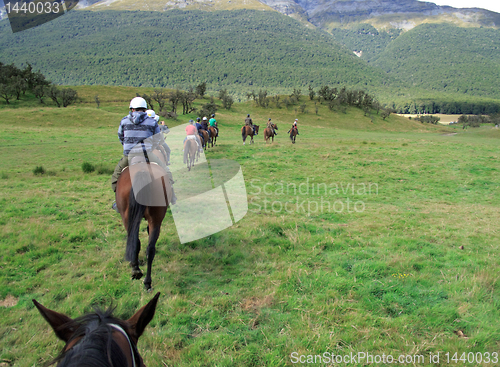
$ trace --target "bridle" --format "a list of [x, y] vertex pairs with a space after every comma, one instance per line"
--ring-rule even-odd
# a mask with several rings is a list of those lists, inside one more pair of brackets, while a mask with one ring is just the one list
[[138, 310], [127, 320], [121, 320], [111, 315], [115, 308], [111, 307], [104, 311], [98, 308], [92, 313], [73, 319], [66, 315], [47, 308], [33, 299], [34, 305], [52, 328], [56, 336], [66, 344], [56, 358], [51, 361], [49, 365], [57, 364], [59, 366], [74, 366], [79, 365], [94, 366], [113, 365], [117, 367], [145, 367], [144, 362], [137, 348], [136, 343], [152, 319], [154, 315], [160, 293], [158, 292], [147, 304]]
[[[136, 360], [137, 355], [135, 351], [129, 336], [128, 335], [123, 328], [116, 324], [108, 323], [107, 325], [114, 329], [118, 332], [124, 336], [128, 343], [130, 351], [130, 353], [132, 361], [132, 367], [137, 367], [137, 363]], [[71, 342], [66, 346], [65, 351], [67, 351], [72, 348], [76, 344], [77, 344], [80, 339], [81, 338], [77, 338]], [[123, 349], [122, 352], [124, 352]]]
[[126, 339], [129, 345], [130, 350], [132, 359], [132, 367], [136, 367], [136, 356], [132, 344], [128, 335], [123, 328], [116, 324], [107, 324], [122, 334]]

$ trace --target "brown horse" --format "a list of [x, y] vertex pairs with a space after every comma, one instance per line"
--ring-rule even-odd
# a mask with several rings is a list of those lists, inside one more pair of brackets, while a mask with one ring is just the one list
[[295, 143], [295, 140], [298, 133], [297, 126], [296, 128], [295, 126], [291, 128], [290, 133], [290, 138], [293, 144]]
[[205, 151], [208, 145], [209, 139], [209, 138], [207, 130], [201, 129], [199, 130], [198, 131], [199, 135], [202, 142], [202, 147], [203, 147]]
[[[243, 142], [243, 145], [245, 145], [246, 138], [249, 136], [251, 137], [250, 145], [251, 144], [253, 143], [253, 137], [254, 135], [252, 127], [245, 125], [247, 126], [243, 126], [241, 130]], [[257, 135], [259, 130], [259, 126], [258, 125], [254, 125], [255, 127], [255, 135]]]
[[192, 166], [193, 168], [195, 161], [199, 156], [199, 149], [196, 140], [192, 139], [187, 139], [184, 144], [184, 164], [186, 164], [189, 172], [191, 169]]
[[209, 126], [208, 129], [210, 133], [210, 139], [209, 139], [211, 143], [211, 147], [213, 147], [216, 142], [217, 136], [217, 129], [211, 126]]
[[[271, 137], [273, 143], [274, 141], [274, 135], [275, 135], [272, 129], [270, 128], [266, 128], [264, 131], [264, 137], [266, 144]], [[276, 130], [278, 130], [277, 124], [272, 124], [272, 127]]]
[[76, 366], [102, 366], [145, 367], [144, 362], [137, 349], [137, 342], [154, 315], [160, 293], [157, 293], [149, 303], [140, 309], [129, 320], [122, 320], [113, 316], [111, 308], [106, 311], [99, 310], [81, 317], [74, 319], [45, 307], [33, 299], [34, 304], [42, 316], [50, 325], [58, 338], [67, 343], [61, 353], [51, 364], [57, 362], [57, 367]]
[[170, 201], [173, 197], [173, 189], [164, 169], [156, 164], [144, 163], [125, 168], [118, 179], [116, 193], [116, 200], [117, 208], [122, 218], [123, 224], [127, 232], [126, 260], [130, 262], [133, 279], [139, 279], [144, 275], [139, 267], [139, 254], [141, 246], [139, 235], [140, 224], [143, 218], [149, 223], [147, 228], [149, 236], [148, 246], [146, 251], [147, 259], [147, 271], [144, 283], [146, 290], [151, 289], [151, 274], [152, 264], [156, 251], [155, 246], [160, 234], [161, 224], [165, 216]]

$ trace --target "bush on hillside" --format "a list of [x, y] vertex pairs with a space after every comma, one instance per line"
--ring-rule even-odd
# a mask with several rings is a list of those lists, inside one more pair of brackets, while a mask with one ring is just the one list
[[36, 175], [41, 175], [45, 174], [46, 171], [45, 170], [43, 167], [44, 166], [38, 166], [33, 169], [33, 174]]
[[87, 162], [84, 162], [82, 165], [82, 171], [85, 173], [90, 173], [95, 171], [95, 166]]

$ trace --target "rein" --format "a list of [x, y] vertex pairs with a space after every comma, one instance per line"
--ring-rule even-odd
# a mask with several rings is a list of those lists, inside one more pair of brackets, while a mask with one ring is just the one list
[[136, 367], [136, 357], [132, 344], [128, 335], [119, 325], [113, 324], [107, 324], [111, 327], [115, 329], [125, 336], [129, 345], [132, 358], [132, 367]]

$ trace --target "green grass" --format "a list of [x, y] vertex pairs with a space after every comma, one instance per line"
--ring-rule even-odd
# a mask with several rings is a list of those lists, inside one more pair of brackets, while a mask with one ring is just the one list
[[[153, 288], [162, 293], [156, 315], [137, 346], [148, 366], [291, 366], [291, 353], [306, 354], [368, 352], [373, 355], [424, 355], [428, 366], [430, 353], [497, 352], [500, 339], [498, 243], [499, 206], [498, 145], [500, 131], [487, 126], [464, 131], [455, 127], [430, 126], [391, 115], [386, 121], [351, 108], [345, 113], [333, 113], [321, 105], [317, 115], [311, 102], [303, 115], [293, 109], [261, 109], [248, 102], [217, 113], [221, 131], [218, 145], [207, 152], [208, 159], [231, 158], [243, 167], [249, 202], [249, 213], [233, 227], [197, 241], [180, 244], [169, 210], [163, 225], [153, 269]], [[28, 106], [2, 110], [0, 205], [0, 345], [0, 361], [13, 366], [41, 366], [58, 354], [62, 345], [33, 306], [32, 299], [75, 318], [91, 310], [93, 305], [107, 306], [113, 302], [119, 317], [128, 318], [155, 294], [144, 292], [142, 282], [131, 280], [124, 254], [126, 236], [118, 214], [110, 209], [113, 198], [109, 177], [122, 152], [115, 132], [135, 91], [121, 101], [100, 95], [101, 107], [85, 104], [62, 108]], [[262, 127], [270, 116], [280, 129], [274, 144], [265, 145], [260, 133], [253, 144], [243, 146], [239, 130], [247, 113]], [[294, 146], [285, 134], [294, 118], [299, 118], [299, 135]], [[97, 169], [87, 174], [82, 171], [83, 162], [91, 162]], [[37, 165], [56, 174], [34, 175]], [[190, 115], [166, 124], [173, 126], [196, 116]], [[140, 238], [146, 244], [145, 223]], [[100, 173], [98, 167], [108, 168], [108, 173]]]

